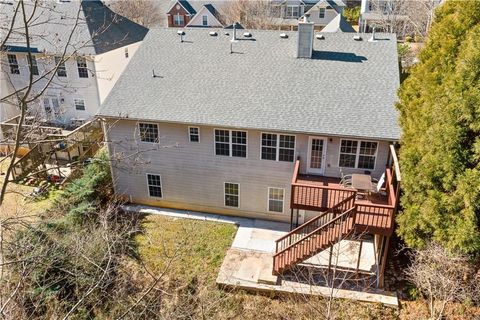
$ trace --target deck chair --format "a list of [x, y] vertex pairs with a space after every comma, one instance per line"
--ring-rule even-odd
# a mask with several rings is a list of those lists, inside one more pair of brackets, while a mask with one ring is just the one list
[[340, 185], [347, 188], [351, 187], [352, 183], [352, 175], [350, 174], [345, 175], [341, 169], [340, 170], [341, 176]]
[[381, 193], [383, 184], [385, 183], [385, 173], [383, 173], [380, 178], [381, 179], [375, 180], [377, 179], [372, 179], [372, 181], [374, 184], [375, 192], [377, 193]]

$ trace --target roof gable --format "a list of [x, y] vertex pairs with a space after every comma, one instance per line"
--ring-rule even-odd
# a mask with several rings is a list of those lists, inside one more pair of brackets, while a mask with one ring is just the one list
[[195, 15], [196, 13], [196, 11], [187, 0], [178, 0], [173, 4], [167, 12], [168, 15], [176, 5], [180, 5], [186, 12], [187, 14], [191, 15]]
[[202, 6], [202, 7], [189, 22], [186, 27], [199, 26], [203, 26], [201, 25], [195, 25], [196, 18], [200, 17], [206, 13], [207, 12], [208, 12], [212, 15], [209, 15], [214, 18], [216, 23], [211, 24], [209, 20], [209, 25], [220, 26], [224, 27], [224, 23], [220, 20], [222, 20], [220, 15], [218, 11], [210, 4], [206, 4]]
[[322, 32], [342, 32], [353, 33], [357, 31], [351, 26], [351, 25], [341, 14], [337, 14], [337, 16], [328, 23], [321, 31]]

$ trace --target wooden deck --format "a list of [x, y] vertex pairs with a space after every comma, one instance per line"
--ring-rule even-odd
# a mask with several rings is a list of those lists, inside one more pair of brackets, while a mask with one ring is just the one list
[[[328, 177], [300, 174], [299, 171], [299, 159], [297, 163], [292, 181], [291, 200], [291, 208], [304, 210], [324, 212], [333, 207], [337, 204], [353, 194], [356, 194], [357, 190], [343, 187], [340, 183], [340, 179]], [[355, 226], [356, 232], [364, 232], [385, 235], [392, 235], [394, 224], [394, 217], [398, 203], [394, 168], [387, 168], [385, 183], [382, 193], [378, 194], [373, 194], [362, 197], [357, 196], [355, 200], [356, 211]]]

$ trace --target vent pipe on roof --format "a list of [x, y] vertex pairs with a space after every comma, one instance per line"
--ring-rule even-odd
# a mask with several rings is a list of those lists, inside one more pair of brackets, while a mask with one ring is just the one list
[[236, 21], [233, 25], [232, 41], [232, 42], [237, 40], [236, 37], [236, 23], [237, 25]]
[[297, 47], [297, 58], [311, 58], [313, 51], [314, 27], [314, 23], [308, 20], [310, 14], [305, 14], [303, 21], [299, 22], [298, 24]]
[[370, 37], [369, 41], [372, 42], [373, 42], [377, 40], [376, 37], [376, 29], [377, 28], [373, 27], [371, 39]]

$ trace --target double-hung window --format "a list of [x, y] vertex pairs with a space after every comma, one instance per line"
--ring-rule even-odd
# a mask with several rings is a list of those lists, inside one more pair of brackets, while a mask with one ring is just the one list
[[340, 150], [339, 165], [341, 167], [355, 168], [372, 170], [375, 168], [375, 164], [378, 146], [377, 142], [368, 141], [346, 140], [341, 140]]
[[299, 17], [299, 14], [300, 10], [299, 6], [295, 5], [290, 5], [286, 7], [286, 18], [295, 18]]
[[[39, 75], [39, 71], [37, 61], [35, 56], [33, 54], [31, 57], [31, 61], [32, 63], [30, 67], [31, 67], [30, 69], [33, 75]], [[29, 61], [28, 56], [27, 57], [27, 61]]]
[[149, 192], [149, 196], [151, 197], [162, 198], [163, 194], [161, 179], [161, 175], [151, 174], [147, 174], [147, 184]]
[[261, 144], [261, 159], [266, 160], [284, 161], [289, 162], [293, 162], [295, 157], [295, 136], [291, 135], [278, 134], [270, 133], [262, 133]]
[[235, 183], [226, 183], [228, 182], [224, 183], [224, 202], [225, 206], [232, 207], [239, 207], [239, 184]]
[[272, 212], [276, 212], [283, 213], [284, 207], [284, 189], [282, 188], [277, 188], [269, 187], [268, 190], [268, 211]]
[[19, 66], [17, 58], [18, 57], [14, 54], [8, 54], [7, 56], [11, 74], [20, 74]]
[[247, 158], [247, 132], [245, 131], [231, 130], [215, 129], [215, 155], [229, 156], [236, 157], [240, 157]]
[[325, 14], [326, 10], [325, 8], [319, 8], [319, 17], [320, 19], [324, 19], [325, 18]]
[[179, 14], [175, 15], [174, 16], [174, 25], [177, 26], [183, 26], [184, 24], [184, 16]]
[[202, 18], [202, 25], [204, 26], [208, 26], [208, 17], [207, 15], [203, 15]]
[[57, 71], [56, 72], [58, 77], [67, 77], [66, 67], [65, 65], [65, 61], [62, 61], [62, 58], [57, 56], [56, 58], [55, 56], [55, 65], [58, 65]]
[[78, 73], [80, 78], [88, 78], [88, 72], [86, 59], [83, 57], [77, 57], [77, 63]]
[[85, 100], [81, 99], [74, 99], [74, 103], [75, 107], [76, 110], [85, 111], [86, 107], [85, 109]]
[[189, 133], [189, 141], [192, 142], [200, 142], [200, 128], [198, 127], [188, 127]]
[[140, 141], [145, 142], [154, 143], [158, 143], [159, 141], [159, 133], [158, 126], [157, 124], [147, 123], [139, 123], [138, 125], [139, 127]]

